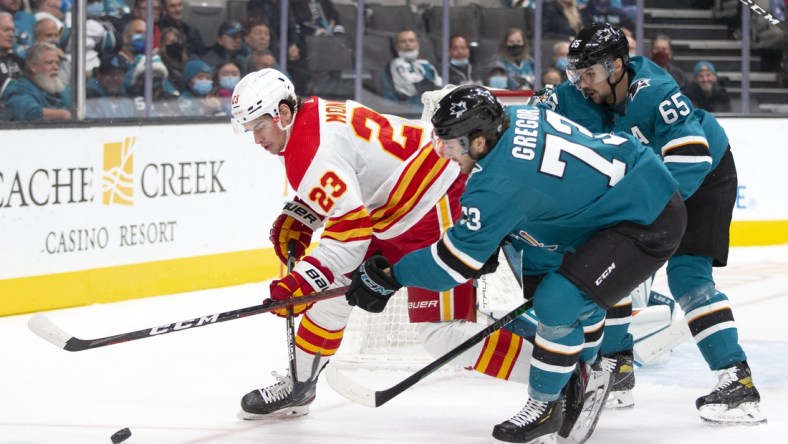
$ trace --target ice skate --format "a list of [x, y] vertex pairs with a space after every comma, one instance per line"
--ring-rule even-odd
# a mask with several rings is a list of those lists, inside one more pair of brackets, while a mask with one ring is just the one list
[[243, 397], [241, 401], [242, 410], [238, 414], [238, 418], [249, 420], [272, 418], [295, 417], [303, 416], [309, 413], [309, 406], [315, 398], [317, 378], [296, 384], [295, 391], [289, 375], [281, 375], [276, 372], [271, 373], [278, 381], [273, 385], [250, 392]]
[[560, 428], [563, 418], [564, 400], [560, 399], [556, 401], [544, 402], [537, 401], [529, 398], [522, 410], [510, 419], [494, 427], [492, 435], [497, 441], [504, 442], [538, 444], [556, 444], [556, 433]]
[[696, 405], [702, 419], [708, 422], [723, 424], [760, 424], [768, 421], [759, 411], [760, 396], [752, 381], [751, 371], [746, 361], [715, 372], [719, 378], [717, 384], [711, 393], [696, 400]]
[[634, 407], [634, 398], [632, 391], [635, 385], [635, 377], [632, 350], [627, 350], [610, 355], [601, 359], [600, 364], [601, 369], [611, 373], [610, 394], [605, 404], [605, 408], [612, 409], [630, 409]]
[[565, 389], [565, 399], [564, 417], [558, 433], [559, 437], [569, 439], [565, 442], [581, 444], [587, 441], [595, 429], [609, 393], [611, 382], [611, 374], [600, 369], [593, 369], [585, 363], [578, 363], [575, 371], [572, 375]]

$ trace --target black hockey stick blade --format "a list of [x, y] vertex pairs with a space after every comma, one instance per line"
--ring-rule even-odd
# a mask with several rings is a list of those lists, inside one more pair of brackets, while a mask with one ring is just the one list
[[262, 304], [224, 312], [216, 313], [196, 318], [131, 332], [95, 339], [82, 339], [72, 336], [52, 322], [48, 317], [41, 313], [34, 314], [28, 321], [28, 328], [37, 335], [56, 346], [65, 350], [74, 352], [122, 343], [186, 330], [194, 328], [242, 318], [263, 313], [267, 313], [296, 305], [307, 304], [343, 295], [349, 290], [348, 285], [315, 293], [294, 299], [279, 301], [268, 299]]
[[755, 3], [755, 0], [738, 0], [743, 4], [749, 8], [754, 13], [762, 18], [772, 25], [777, 27], [785, 33], [788, 33], [788, 26], [783, 22], [776, 18], [771, 14]]
[[527, 310], [527, 303], [524, 303], [474, 335], [456, 347], [400, 382], [389, 388], [377, 391], [363, 386], [352, 380], [340, 370], [331, 365], [326, 368], [326, 377], [329, 384], [336, 392], [350, 400], [369, 407], [375, 408], [381, 406], [442, 367], [487, 337], [516, 319]]

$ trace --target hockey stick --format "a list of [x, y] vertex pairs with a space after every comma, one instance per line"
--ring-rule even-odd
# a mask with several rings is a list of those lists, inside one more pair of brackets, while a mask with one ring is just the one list
[[784, 32], [788, 34], [788, 26], [783, 22], [773, 16], [768, 12], [758, 5], [756, 4], [754, 0], [738, 0], [743, 4], [751, 9], [754, 13], [770, 23]]
[[[295, 355], [295, 341], [294, 318], [294, 310], [292, 305], [287, 308], [286, 323], [286, 333], [288, 353], [290, 378], [294, 386], [297, 384], [297, 365]], [[297, 246], [297, 242], [295, 239], [291, 239], [288, 243], [288, 251], [287, 270], [288, 274], [293, 270], [296, 261], [295, 252]]]
[[692, 337], [687, 323], [683, 316], [678, 316], [673, 319], [670, 325], [656, 332], [635, 341], [633, 351], [635, 364], [639, 366], [647, 365], [653, 362], [663, 355]]
[[390, 388], [378, 391], [361, 386], [343, 374], [333, 366], [327, 366], [326, 377], [329, 384], [336, 392], [350, 400], [366, 406], [374, 408], [379, 407], [400, 394], [477, 344], [495, 332], [511, 322], [527, 310], [526, 303], [518, 307], [466, 340], [462, 343], [442, 356]]
[[315, 293], [295, 299], [279, 301], [268, 299], [262, 304], [224, 312], [216, 313], [196, 318], [131, 332], [95, 339], [81, 339], [71, 335], [56, 325], [43, 314], [39, 313], [32, 316], [27, 324], [31, 331], [42, 338], [58, 347], [72, 352], [80, 351], [182, 331], [193, 328], [241, 318], [282, 309], [295, 305], [307, 304], [343, 295], [349, 290], [348, 285]]

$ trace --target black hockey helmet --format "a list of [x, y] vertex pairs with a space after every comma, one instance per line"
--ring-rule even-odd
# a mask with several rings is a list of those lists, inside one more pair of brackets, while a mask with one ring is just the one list
[[612, 63], [615, 59], [620, 57], [626, 65], [629, 55], [629, 45], [625, 34], [619, 29], [609, 24], [593, 24], [582, 29], [571, 43], [568, 52], [568, 69], [582, 69], [600, 63], [608, 62]]
[[439, 102], [437, 110], [433, 115], [431, 121], [434, 126], [435, 135], [443, 139], [455, 139], [465, 137], [477, 131], [496, 133], [501, 129], [504, 118], [504, 112], [502, 106], [490, 91], [483, 87], [474, 85], [465, 85], [456, 88], [443, 97]]

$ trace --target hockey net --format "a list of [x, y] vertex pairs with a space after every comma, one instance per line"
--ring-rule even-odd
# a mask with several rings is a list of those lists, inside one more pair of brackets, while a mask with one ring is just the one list
[[[332, 364], [344, 367], [361, 367], [367, 369], [400, 369], [415, 370], [434, 360], [423, 348], [419, 339], [419, 326], [409, 322], [406, 290], [402, 289], [391, 298], [382, 313], [374, 314], [358, 309], [353, 309], [340, 349], [332, 360]], [[424, 108], [422, 119], [429, 121], [436, 109], [441, 98], [456, 87], [450, 85], [442, 89], [424, 93], [422, 97]], [[525, 91], [491, 90], [503, 105], [528, 103], [533, 95], [533, 91]]]

